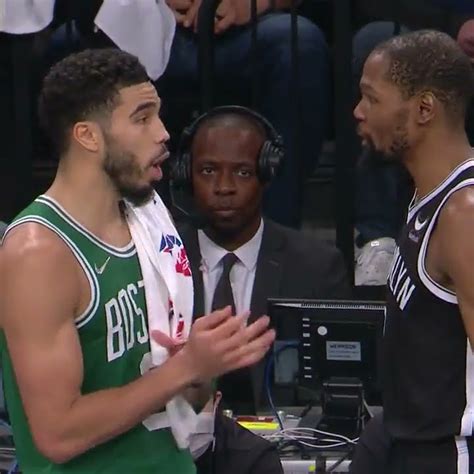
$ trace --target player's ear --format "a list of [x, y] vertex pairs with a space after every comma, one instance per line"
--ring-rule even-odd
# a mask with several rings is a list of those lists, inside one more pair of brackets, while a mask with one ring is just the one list
[[102, 140], [102, 133], [99, 126], [95, 122], [89, 121], [84, 121], [75, 123], [72, 129], [72, 136], [75, 141], [88, 151], [92, 153], [96, 153], [100, 151]]
[[437, 108], [438, 102], [434, 94], [430, 91], [424, 91], [419, 95], [417, 103], [417, 120], [420, 125], [425, 125], [432, 121], [435, 116]]

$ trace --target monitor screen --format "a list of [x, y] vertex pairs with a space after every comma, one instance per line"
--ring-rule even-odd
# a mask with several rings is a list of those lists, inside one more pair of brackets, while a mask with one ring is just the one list
[[[274, 384], [296, 384], [316, 390], [324, 383], [335, 378], [357, 378], [363, 385], [366, 399], [369, 404], [381, 404], [380, 367], [381, 343], [385, 318], [385, 302], [277, 299], [268, 299], [268, 314], [277, 333], [275, 347]], [[289, 346], [287, 350], [282, 350], [284, 346]]]

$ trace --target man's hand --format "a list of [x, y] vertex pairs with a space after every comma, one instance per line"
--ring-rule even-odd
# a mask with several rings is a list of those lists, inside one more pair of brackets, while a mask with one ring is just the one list
[[234, 370], [252, 365], [261, 360], [276, 338], [274, 330], [268, 329], [269, 321], [268, 316], [263, 316], [247, 327], [246, 322], [249, 313], [232, 316], [230, 306], [197, 319], [192, 328], [188, 340], [175, 357], [184, 357], [186, 361], [192, 368], [197, 380], [208, 380]]
[[177, 23], [182, 26], [186, 28], [193, 27], [196, 32], [197, 25], [197, 18], [199, 9], [201, 5], [202, 0], [166, 0], [166, 2], [173, 12], [176, 18]]
[[197, 13], [201, 4], [201, 0], [166, 0], [167, 5], [171, 8], [175, 16], [177, 23], [185, 27], [189, 27], [195, 24], [197, 20]]
[[[221, 0], [221, 1], [216, 11], [216, 16], [215, 33], [220, 34], [222, 33], [232, 26], [239, 26], [249, 24], [251, 17], [251, 0]], [[257, 0], [257, 16], [260, 15], [270, 8], [270, 0]]]

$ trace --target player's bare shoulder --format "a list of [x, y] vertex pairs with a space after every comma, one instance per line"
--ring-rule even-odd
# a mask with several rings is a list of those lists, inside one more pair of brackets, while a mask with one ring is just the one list
[[463, 228], [470, 229], [474, 228], [474, 186], [467, 186], [452, 194], [447, 201], [440, 214], [440, 224], [444, 226], [447, 230], [451, 229], [453, 231], [456, 229]]
[[23, 264], [30, 263], [37, 261], [44, 263], [49, 261], [51, 265], [57, 265], [68, 262], [73, 263], [74, 259], [70, 251], [61, 239], [53, 232], [41, 224], [31, 222], [22, 224], [9, 230], [5, 236], [2, 247], [3, 258], [8, 266], [13, 266], [12, 270], [23, 267]]
[[[22, 304], [22, 298], [34, 299], [39, 304], [44, 300], [56, 305], [60, 304], [62, 299], [67, 299], [67, 305], [73, 308], [81, 304], [82, 298], [80, 269], [73, 254], [59, 236], [41, 224], [33, 223], [24, 223], [9, 230], [6, 235], [1, 249], [2, 271], [4, 275], [1, 282], [4, 307], [17, 307]], [[4, 311], [4, 315], [10, 312]]]

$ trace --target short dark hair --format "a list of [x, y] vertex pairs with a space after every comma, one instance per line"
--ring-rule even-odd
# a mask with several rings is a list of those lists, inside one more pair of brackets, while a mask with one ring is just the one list
[[408, 99], [425, 90], [431, 91], [444, 106], [447, 112], [456, 118], [464, 119], [469, 102], [474, 94], [474, 72], [470, 60], [455, 41], [447, 34], [432, 30], [421, 30], [394, 37], [376, 47], [373, 53], [381, 53], [387, 56], [390, 62], [388, 70], [388, 79], [398, 86], [404, 98]]
[[145, 82], [149, 80], [146, 70], [140, 63], [138, 58], [122, 50], [111, 48], [85, 50], [67, 57], [53, 66], [45, 78], [39, 99], [39, 115], [40, 125], [47, 134], [60, 155], [66, 151], [69, 145], [67, 133], [76, 122], [94, 117], [103, 115], [106, 119], [117, 103], [119, 89]]

